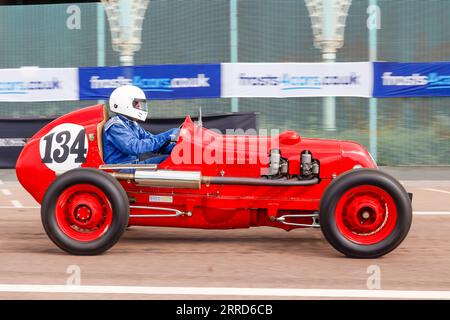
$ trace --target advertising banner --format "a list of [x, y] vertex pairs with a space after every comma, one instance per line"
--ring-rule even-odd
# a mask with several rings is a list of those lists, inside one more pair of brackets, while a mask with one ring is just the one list
[[291, 97], [312, 97], [337, 96], [370, 97], [372, 93], [373, 70], [371, 62], [355, 62], [353, 63], [226, 63], [222, 64], [222, 97], [274, 97], [278, 98]]
[[374, 62], [374, 86], [373, 97], [408, 97], [441, 96], [450, 96], [450, 62], [409, 63]]
[[84, 100], [107, 99], [115, 88], [128, 84], [137, 86], [144, 90], [148, 99], [154, 100], [163, 99], [220, 98], [221, 90], [221, 71], [220, 64], [196, 64], [194, 65], [159, 65], [120, 67], [89, 67], [79, 68], [79, 78], [80, 100]]
[[48, 68], [26, 67], [11, 69], [0, 69], [0, 101], [19, 102], [48, 101], [91, 100], [108, 99], [112, 91], [119, 86], [129, 84], [138, 86], [144, 90], [148, 98], [157, 100], [176, 99], [247, 97], [273, 97], [277, 98], [341, 96], [356, 97], [415, 97], [450, 96], [450, 62], [399, 63], [393, 62], [346, 62], [342, 63], [234, 63], [178, 65], [160, 65], [116, 67]]
[[78, 68], [48, 68], [24, 67], [15, 69], [0, 69], [0, 101], [24, 102], [41, 101], [57, 101], [78, 100]]

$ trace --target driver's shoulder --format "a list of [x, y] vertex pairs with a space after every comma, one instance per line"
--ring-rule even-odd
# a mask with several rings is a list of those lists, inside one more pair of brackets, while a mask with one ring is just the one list
[[111, 128], [112, 126], [117, 125], [122, 126], [125, 128], [127, 128], [126, 124], [123, 121], [119, 116], [113, 116], [115, 117], [111, 117], [105, 124], [103, 130], [105, 132]]

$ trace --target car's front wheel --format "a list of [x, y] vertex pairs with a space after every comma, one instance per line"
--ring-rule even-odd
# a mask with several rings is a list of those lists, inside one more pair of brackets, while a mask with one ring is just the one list
[[357, 258], [375, 258], [386, 254], [395, 249], [405, 238], [410, 228], [412, 220], [412, 212], [411, 201], [405, 189], [391, 176], [378, 170], [370, 169], [355, 169], [340, 176], [327, 187], [320, 204], [319, 218], [322, 231], [325, 237], [333, 247], [347, 256]]

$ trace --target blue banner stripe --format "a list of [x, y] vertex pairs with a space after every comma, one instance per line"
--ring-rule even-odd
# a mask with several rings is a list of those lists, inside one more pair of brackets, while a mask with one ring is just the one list
[[135, 85], [144, 90], [148, 99], [155, 100], [178, 99], [209, 98], [221, 98], [221, 64], [192, 64], [190, 65], [155, 65], [123, 67], [85, 67], [79, 68], [79, 82], [80, 100], [86, 100], [107, 99], [114, 89], [122, 85], [130, 84]]
[[425, 97], [450, 96], [450, 62], [435, 62], [413, 63], [383, 62], [376, 62], [373, 64], [374, 72], [374, 79], [373, 96], [378, 98], [389, 97]]

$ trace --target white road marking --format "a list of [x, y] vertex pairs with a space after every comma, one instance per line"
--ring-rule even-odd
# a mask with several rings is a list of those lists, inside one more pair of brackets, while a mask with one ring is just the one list
[[2, 180], [0, 180], [0, 185], [3, 185], [4, 184]]
[[12, 192], [8, 189], [1, 189], [1, 192], [6, 196], [11, 196], [12, 194]]
[[24, 208], [24, 207], [20, 201], [16, 200], [11, 200], [12, 205], [13, 203], [14, 208]]
[[[430, 215], [450, 215], [450, 211], [413, 211], [413, 215], [425, 215], [423, 216]], [[39, 209], [42, 207], [38, 206], [23, 206], [20, 202], [14, 206], [0, 206], [0, 209], [18, 209], [16, 208], [25, 209]], [[11, 200], [14, 201], [16, 200]]]
[[413, 215], [450, 215], [450, 211], [415, 211], [414, 210]]
[[37, 285], [15, 284], [0, 284], [0, 292], [46, 293], [75, 293], [98, 294], [130, 294], [153, 295], [186, 295], [191, 296], [195, 295], [202, 296], [261, 296], [294, 297], [312, 297], [335, 298], [360, 298], [401, 299], [450, 299], [450, 291], [420, 291], [398, 290], [363, 290], [341, 289], [323, 289], [269, 288], [242, 288], [220, 287], [155, 287], [133, 286], [89, 286], [83, 285], [77, 286], [73, 285], [69, 286], [63, 285]]
[[430, 191], [435, 192], [443, 193], [446, 194], [450, 194], [450, 191], [440, 190], [441, 189], [427, 188], [422, 188], [422, 190]]
[[407, 188], [419, 188], [428, 187], [432, 188], [437, 187], [450, 187], [450, 181], [448, 180], [403, 180], [399, 182]]
[[40, 209], [40, 206], [0, 206], [0, 209]]

